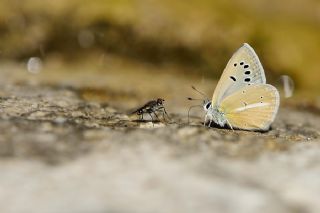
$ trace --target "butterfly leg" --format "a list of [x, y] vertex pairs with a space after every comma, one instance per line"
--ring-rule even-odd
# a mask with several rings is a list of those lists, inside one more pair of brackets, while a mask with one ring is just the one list
[[229, 127], [230, 127], [233, 132], [234, 132], [234, 130], [232, 126], [229, 122], [230, 121], [226, 120]]
[[206, 127], [206, 126], [208, 115], [205, 115], [204, 123], [204, 127]]

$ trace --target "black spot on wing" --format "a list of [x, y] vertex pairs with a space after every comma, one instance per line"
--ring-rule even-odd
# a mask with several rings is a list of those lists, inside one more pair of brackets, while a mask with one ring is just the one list
[[230, 80], [231, 79], [234, 81], [236, 81], [236, 78], [234, 76], [230, 76]]
[[252, 73], [250, 72], [252, 71], [249, 70], [245, 71], [246, 76], [247, 75], [250, 75]]
[[251, 80], [251, 78], [245, 78], [244, 81], [246, 82], [250, 82]]

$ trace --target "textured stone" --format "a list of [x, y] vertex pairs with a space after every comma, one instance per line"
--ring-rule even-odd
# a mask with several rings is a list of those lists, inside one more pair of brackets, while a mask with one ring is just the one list
[[161, 122], [139, 121], [126, 113], [130, 110], [129, 101], [117, 101], [103, 102], [91, 101], [89, 95], [84, 99], [81, 93], [80, 83], [73, 87], [30, 85], [26, 83], [15, 84], [9, 78], [0, 85], [1, 96], [0, 103], [0, 186], [0, 212], [12, 213], [27, 212], [175, 212], [309, 212], [318, 212], [320, 192], [320, 142], [319, 138], [320, 122], [319, 115], [304, 111], [282, 107], [271, 131], [264, 133], [211, 128], [204, 127], [196, 113], [191, 117], [192, 123], [188, 124], [185, 103], [177, 101], [172, 107], [167, 100], [166, 105], [171, 118], [169, 122]]

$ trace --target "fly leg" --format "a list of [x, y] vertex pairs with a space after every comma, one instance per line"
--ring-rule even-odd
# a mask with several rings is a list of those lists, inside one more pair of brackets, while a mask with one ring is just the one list
[[170, 118], [167, 112], [166, 111], [166, 110], [163, 106], [163, 116], [165, 119], [165, 114], [167, 118], [169, 122], [170, 120]]
[[161, 109], [163, 119], [169, 121], [170, 121], [170, 118], [165, 109], [166, 108], [162, 106], [162, 107], [159, 108], [159, 112]]
[[153, 113], [160, 122], [160, 120], [158, 116], [154, 110]]
[[148, 113], [151, 118], [153, 126], [154, 128], [154, 120], [152, 114], [151, 113], [153, 112], [148, 112]]

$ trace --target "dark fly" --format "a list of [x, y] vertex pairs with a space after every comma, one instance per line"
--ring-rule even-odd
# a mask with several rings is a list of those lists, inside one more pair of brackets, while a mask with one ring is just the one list
[[163, 104], [164, 100], [164, 99], [159, 98], [156, 100], [152, 100], [148, 102], [144, 105], [133, 112], [132, 114], [135, 114], [139, 115], [141, 120], [144, 120], [143, 116], [145, 115], [143, 114], [148, 114], [151, 118], [153, 122], [154, 120], [153, 115], [159, 120], [160, 120], [158, 116], [157, 112], [162, 113], [162, 118], [163, 116], [164, 120], [166, 115], [169, 120], [169, 117]]

